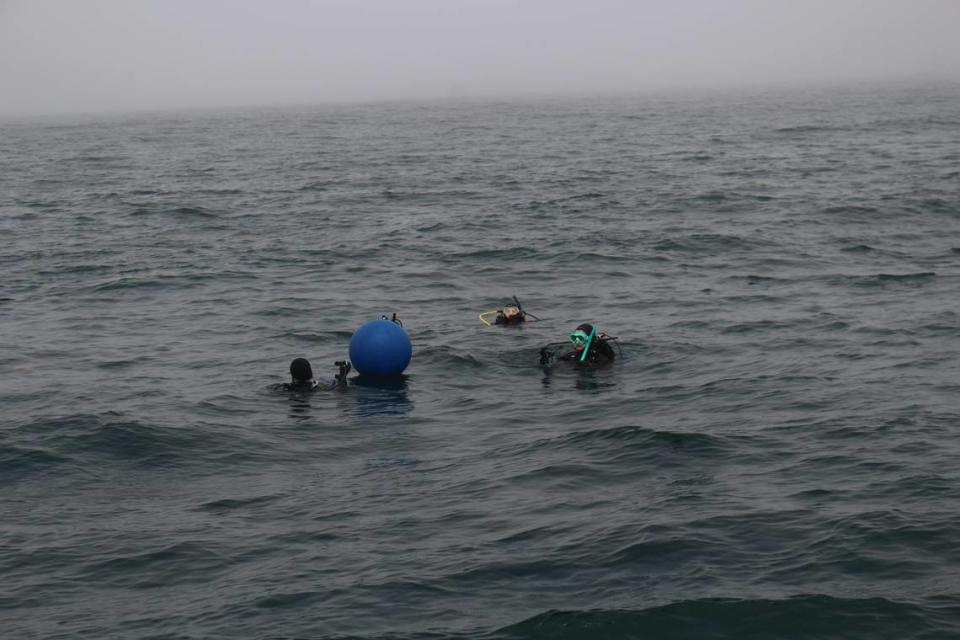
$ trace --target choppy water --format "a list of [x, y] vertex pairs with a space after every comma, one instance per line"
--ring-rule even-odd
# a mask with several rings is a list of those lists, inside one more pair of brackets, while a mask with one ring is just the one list
[[[960, 318], [960, 87], [944, 86], [542, 101], [431, 103], [75, 118], [0, 124], [0, 516], [0, 624], [8, 638], [953, 638], [960, 635]], [[405, 385], [297, 397], [269, 391], [298, 355], [329, 376], [358, 324], [395, 310], [405, 322], [415, 349]], [[560, 339], [585, 320], [620, 338], [625, 356], [607, 371], [545, 373], [536, 365], [539, 345]], [[475, 316], [515, 295], [545, 321], [514, 330], [483, 327]]]

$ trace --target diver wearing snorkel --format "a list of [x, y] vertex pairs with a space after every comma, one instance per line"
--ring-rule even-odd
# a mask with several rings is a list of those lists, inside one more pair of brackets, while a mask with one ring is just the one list
[[556, 356], [552, 355], [563, 343], [553, 343], [542, 348], [540, 352], [540, 365], [549, 365], [555, 362], [569, 362], [579, 366], [599, 367], [609, 364], [615, 360], [616, 354], [609, 342], [616, 339], [603, 333], [598, 333], [593, 325], [584, 322], [578, 326], [574, 332], [570, 334], [570, 339], [573, 345], [573, 349]]
[[334, 362], [340, 370], [333, 380], [325, 381], [318, 381], [313, 378], [313, 372], [309, 361], [304, 358], [295, 358], [290, 365], [291, 382], [280, 385], [281, 390], [296, 392], [311, 392], [320, 389], [331, 389], [339, 387], [345, 387], [347, 383], [347, 375], [351, 369], [350, 363], [346, 361], [340, 361]]
[[[502, 309], [489, 311], [481, 313], [479, 317], [481, 321], [488, 326], [493, 324], [498, 325], [518, 325], [527, 322], [528, 316], [536, 320], [540, 320], [531, 313], [524, 311], [517, 297], [513, 295], [513, 303], [505, 305]], [[487, 321], [487, 316], [495, 315], [493, 322]]]
[[493, 324], [503, 325], [524, 323], [526, 320], [526, 316], [517, 305], [511, 304], [507, 304], [503, 309], [498, 311]]

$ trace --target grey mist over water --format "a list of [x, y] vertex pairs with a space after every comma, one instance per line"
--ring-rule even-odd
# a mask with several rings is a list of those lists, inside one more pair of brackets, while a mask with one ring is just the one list
[[[0, 126], [0, 410], [1, 626], [10, 638], [952, 638], [960, 634], [958, 324], [960, 278], [960, 87], [943, 84], [848, 90], [724, 92], [653, 97], [403, 103], [65, 118]], [[306, 356], [328, 376], [361, 322], [396, 311], [404, 321], [415, 350], [404, 384], [301, 396], [272, 391], [293, 357]], [[619, 339], [624, 355], [608, 370], [541, 370], [537, 350], [587, 320]], [[516, 296], [544, 321], [517, 329], [485, 328], [476, 316]]]
[[746, 0], [657, 2], [652, 0], [366, 0], [282, 0], [277, 2], [160, 0], [129, 2], [125, 0], [3, 0], [0, 4], [0, 117], [63, 113], [236, 106], [555, 94], [615, 94], [709, 87], [782, 86], [890, 80], [960, 80], [960, 4], [952, 0]]

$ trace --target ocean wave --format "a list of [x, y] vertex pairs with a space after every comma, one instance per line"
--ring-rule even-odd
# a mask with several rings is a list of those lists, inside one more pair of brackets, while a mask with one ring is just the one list
[[137, 216], [168, 215], [176, 219], [188, 220], [197, 219], [215, 219], [220, 217], [220, 213], [202, 206], [187, 206], [169, 207], [153, 203], [147, 204], [136, 205], [130, 210], [130, 215]]
[[844, 247], [841, 251], [852, 253], [871, 253], [877, 251], [874, 247], [864, 244], [856, 244], [854, 245], [849, 245]]
[[64, 158], [60, 162], [67, 163], [71, 163], [75, 162], [93, 164], [124, 164], [130, 162], [130, 158], [126, 156], [102, 154], [83, 154]]
[[738, 279], [745, 278], [748, 285], [767, 284], [789, 284], [797, 281], [793, 279], [781, 277], [753, 275], [755, 274], [749, 274], [746, 276], [731, 276], [731, 278]]
[[813, 124], [800, 124], [798, 125], [794, 125], [775, 128], [772, 130], [777, 133], [799, 134], [808, 133], [815, 133], [839, 131], [844, 129], [844, 127], [827, 125]]
[[232, 565], [234, 561], [230, 556], [221, 554], [214, 545], [198, 541], [183, 540], [148, 550], [116, 555], [88, 564], [77, 571], [76, 579], [92, 581], [115, 588], [143, 589], [209, 582], [210, 577]]
[[[469, 353], [465, 353], [458, 348], [442, 345], [440, 346], [429, 346], [418, 350], [417, 355], [418, 361], [432, 364], [429, 366], [438, 366], [445, 370], [451, 371], [466, 371], [484, 369], [487, 365], [481, 358]], [[530, 362], [536, 362], [535, 358], [531, 358]]]
[[600, 455], [601, 459], [619, 460], [625, 457], [638, 457], [654, 459], [661, 463], [667, 462], [662, 456], [699, 458], [721, 457], [729, 451], [729, 445], [723, 438], [704, 433], [661, 430], [631, 425], [580, 431], [537, 440], [500, 452], [506, 455], [539, 455], [549, 451], [564, 451], [580, 454]]
[[864, 598], [849, 598], [818, 594], [799, 594], [786, 599], [725, 599], [719, 598], [688, 600], [635, 610], [548, 611], [500, 629], [487, 636], [491, 640], [581, 640], [607, 638], [728, 640], [825, 639], [866, 640], [901, 640], [905, 638], [947, 638], [960, 634], [960, 604], [953, 598], [945, 602], [933, 601], [922, 603], [878, 597]]
[[5, 443], [0, 449], [0, 484], [23, 482], [29, 479], [33, 474], [51, 472], [62, 466], [76, 464], [76, 458], [55, 453], [46, 449], [33, 446], [28, 447]]
[[218, 276], [214, 274], [165, 274], [163, 275], [135, 276], [121, 276], [93, 285], [88, 288], [90, 292], [97, 293], [119, 292], [128, 290], [187, 289], [199, 287], [205, 282]]
[[712, 234], [699, 233], [663, 238], [654, 244], [653, 248], [660, 251], [700, 252], [709, 253], [750, 251], [771, 246], [771, 241], [760, 238], [753, 238], [731, 234]]
[[748, 322], [743, 322], [729, 325], [721, 329], [721, 334], [742, 334], [758, 332], [768, 332], [785, 331], [801, 325], [806, 325], [808, 322], [804, 318], [791, 321], [759, 320]]
[[830, 215], [843, 216], [859, 217], [863, 216], [870, 217], [880, 213], [880, 210], [876, 207], [860, 205], [832, 205], [824, 208], [823, 212]]
[[206, 502], [198, 506], [199, 510], [220, 514], [224, 514], [239, 510], [245, 511], [249, 509], [271, 504], [276, 502], [280, 496], [276, 495], [266, 495], [247, 498], [224, 498]]
[[526, 258], [535, 258], [541, 254], [539, 250], [526, 246], [499, 249], [481, 249], [455, 253], [450, 255], [446, 261], [457, 261], [465, 259], [476, 260], [488, 260], [494, 263]]
[[[214, 459], [223, 452], [228, 441], [205, 430], [185, 427], [165, 428], [112, 413], [106, 415], [78, 414], [39, 419], [19, 426], [16, 430], [17, 438], [29, 438], [34, 442], [42, 444], [48, 455], [34, 459], [48, 466], [62, 464], [64, 457], [86, 466], [99, 464], [106, 460], [121, 461], [144, 467], [173, 467], [190, 465], [206, 459]], [[228, 442], [232, 451], [244, 444], [240, 438]]]
[[929, 283], [937, 277], [936, 272], [917, 272], [900, 274], [882, 273], [870, 275], [860, 275], [838, 276], [833, 279], [835, 283], [846, 284], [857, 287], [871, 287], [902, 286], [919, 287]]

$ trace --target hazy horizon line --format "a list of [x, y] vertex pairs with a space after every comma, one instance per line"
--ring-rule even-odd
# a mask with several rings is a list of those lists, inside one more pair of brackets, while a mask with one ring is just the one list
[[739, 83], [721, 82], [714, 83], [662, 84], [637, 88], [557, 89], [552, 90], [488, 92], [450, 91], [433, 95], [358, 98], [306, 99], [294, 99], [275, 102], [230, 102], [203, 104], [184, 103], [159, 106], [135, 106], [112, 108], [69, 110], [53, 110], [30, 113], [20, 112], [0, 113], [0, 122], [13, 123], [70, 118], [94, 119], [108, 117], [199, 112], [257, 110], [279, 110], [332, 107], [365, 107], [395, 104], [422, 104], [517, 101], [570, 100], [600, 98], [666, 98], [697, 95], [747, 94], [768, 91], [789, 92], [798, 91], [904, 89], [914, 86], [944, 85], [960, 88], [960, 77], [931, 73], [906, 76], [879, 76], [859, 78], [847, 78], [777, 81], [753, 79]]

